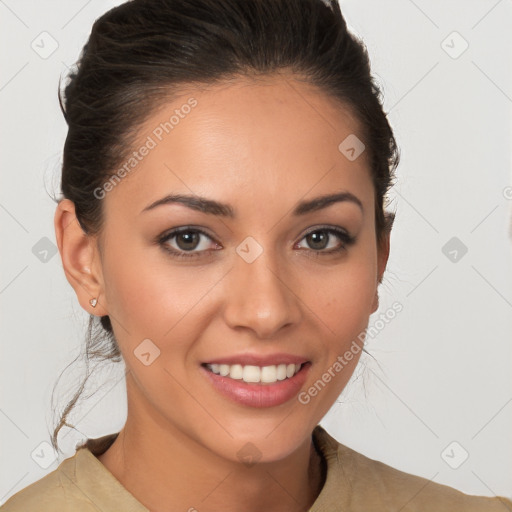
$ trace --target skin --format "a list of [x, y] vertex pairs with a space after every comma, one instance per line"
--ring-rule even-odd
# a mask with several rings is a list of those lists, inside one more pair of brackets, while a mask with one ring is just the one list
[[[128, 416], [117, 440], [99, 459], [142, 504], [154, 511], [188, 510], [211, 511], [305, 511], [319, 495], [325, 476], [311, 440], [312, 431], [345, 387], [359, 360], [360, 352], [306, 406], [293, 399], [282, 405], [260, 409], [234, 403], [218, 393], [200, 371], [200, 364], [216, 358], [244, 353], [268, 354], [285, 353], [304, 356], [312, 363], [303, 390], [308, 390], [366, 328], [371, 314], [378, 309], [378, 289], [389, 255], [389, 234], [382, 245], [376, 245], [374, 192], [365, 152], [352, 163], [337, 148], [350, 133], [363, 137], [358, 123], [350, 111], [314, 87], [284, 75], [257, 81], [243, 79], [202, 89], [192, 89], [155, 111], [141, 128], [141, 142], [192, 95], [199, 104], [104, 198], [104, 226], [100, 237], [85, 236], [76, 219], [73, 203], [66, 199], [59, 203], [55, 216], [56, 237], [65, 272], [83, 308], [93, 315], [109, 315], [127, 367]], [[173, 258], [154, 239], [172, 228], [191, 225], [205, 229], [212, 238], [202, 237], [195, 251], [197, 258]], [[232, 219], [199, 212], [176, 203], [141, 213], [146, 206], [170, 193], [193, 194], [230, 204], [237, 216]], [[360, 198], [364, 210], [346, 200], [296, 218], [291, 213], [297, 202], [344, 190]], [[330, 235], [325, 249], [315, 250], [305, 236], [310, 228], [327, 226], [343, 228], [357, 240], [339, 253], [318, 254], [344, 245], [336, 235]], [[250, 264], [234, 250], [249, 235], [263, 247], [263, 253]], [[147, 367], [133, 353], [142, 340], [149, 338], [160, 350], [160, 355]], [[251, 468], [241, 463], [236, 453], [249, 442], [256, 446], [262, 458]], [[176, 250], [188, 246], [174, 238], [164, 243]], [[98, 304], [93, 310], [88, 301], [97, 296]]]

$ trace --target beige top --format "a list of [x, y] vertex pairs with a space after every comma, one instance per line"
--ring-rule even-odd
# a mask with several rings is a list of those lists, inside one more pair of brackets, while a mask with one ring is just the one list
[[[512, 500], [500, 497], [481, 497], [467, 495], [455, 489], [393, 468], [381, 462], [369, 458], [338, 442], [318, 425], [313, 432], [313, 439], [326, 464], [326, 479], [321, 492], [308, 512], [387, 512], [418, 512], [422, 511], [437, 512], [503, 512], [512, 511]], [[0, 509], [1, 512], [58, 512], [62, 511], [85, 512], [145, 512], [149, 510], [134, 497], [95, 456], [107, 450], [118, 435], [115, 433], [95, 439], [91, 439], [77, 448], [75, 455], [62, 461], [57, 469], [13, 495]]]

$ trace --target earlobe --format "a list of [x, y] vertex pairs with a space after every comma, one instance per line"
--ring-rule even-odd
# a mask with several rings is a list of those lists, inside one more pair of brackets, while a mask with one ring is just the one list
[[378, 310], [379, 306], [379, 300], [378, 291], [376, 291], [374, 298], [373, 304], [372, 305], [372, 309], [371, 313], [375, 313]]
[[[94, 315], [101, 316], [108, 314], [106, 307], [101, 298], [102, 284], [101, 270], [96, 253], [95, 238], [88, 235], [84, 232], [76, 217], [74, 203], [68, 199], [62, 199], [57, 206], [54, 218], [54, 224], [57, 243], [66, 277], [68, 281], [74, 289], [80, 304], [84, 310]], [[96, 299], [96, 306], [92, 307], [91, 299]]]

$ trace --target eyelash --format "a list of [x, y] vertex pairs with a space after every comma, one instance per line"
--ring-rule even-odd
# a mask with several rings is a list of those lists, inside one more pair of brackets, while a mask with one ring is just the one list
[[[172, 230], [160, 236], [157, 241], [160, 246], [173, 257], [182, 258], [194, 258], [201, 257], [201, 253], [206, 253], [210, 256], [214, 250], [200, 251], [195, 252], [191, 251], [178, 251], [169, 247], [166, 243], [180, 234], [185, 233], [198, 233], [205, 236], [213, 241], [211, 236], [200, 228], [185, 227]], [[327, 250], [321, 250], [309, 249], [317, 257], [322, 256], [326, 256], [346, 251], [348, 246], [353, 245], [356, 239], [345, 231], [339, 228], [329, 227], [317, 227], [304, 234], [301, 240], [314, 233], [321, 232], [335, 235], [343, 242], [339, 248]]]

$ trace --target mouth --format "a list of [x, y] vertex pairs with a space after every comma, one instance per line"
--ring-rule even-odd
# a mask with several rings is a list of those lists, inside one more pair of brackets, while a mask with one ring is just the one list
[[230, 364], [204, 363], [203, 366], [209, 371], [214, 374], [231, 379], [242, 381], [249, 384], [273, 384], [277, 382], [292, 378], [298, 373], [307, 362], [295, 364], [291, 363], [287, 364], [283, 363], [276, 365], [259, 366], [255, 365]]
[[273, 407], [287, 403], [297, 396], [306, 381], [312, 362], [293, 357], [278, 358], [274, 357], [272, 362], [277, 363], [269, 365], [270, 361], [261, 359], [257, 361], [253, 358], [246, 357], [245, 360], [229, 360], [201, 363], [201, 372], [216, 391], [223, 397], [237, 404], [255, 408]]

